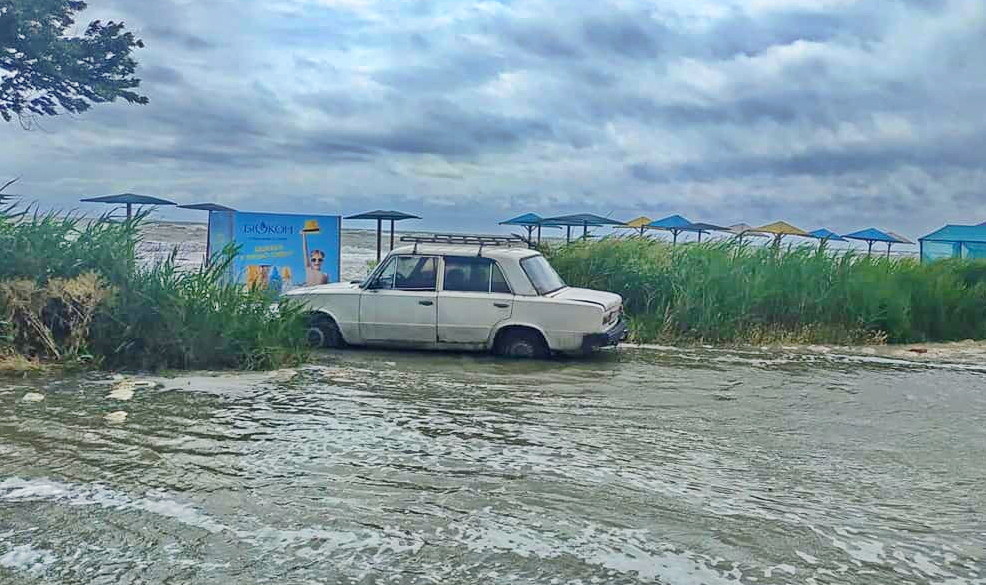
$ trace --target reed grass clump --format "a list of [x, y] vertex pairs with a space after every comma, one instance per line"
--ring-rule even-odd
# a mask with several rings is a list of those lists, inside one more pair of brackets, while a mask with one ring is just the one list
[[307, 354], [303, 341], [304, 320], [300, 307], [285, 302], [272, 311], [273, 300], [265, 290], [247, 290], [226, 280], [227, 269], [236, 251], [230, 247], [219, 254], [208, 267], [187, 271], [177, 267], [175, 253], [163, 263], [143, 267], [136, 256], [144, 213], [125, 221], [111, 221], [107, 216], [91, 222], [77, 216], [34, 212], [10, 208], [0, 211], [0, 354], [6, 364], [73, 363], [82, 362], [117, 368], [222, 368], [267, 369], [300, 363]]
[[615, 238], [548, 249], [553, 264], [569, 284], [613, 291], [623, 295], [634, 339], [645, 342], [781, 343], [834, 343], [839, 344], [942, 341], [986, 338], [986, 262], [951, 260], [922, 264], [911, 258], [870, 257], [852, 252], [837, 252], [809, 245], [776, 248], [724, 242], [671, 246], [662, 242], [638, 238]]

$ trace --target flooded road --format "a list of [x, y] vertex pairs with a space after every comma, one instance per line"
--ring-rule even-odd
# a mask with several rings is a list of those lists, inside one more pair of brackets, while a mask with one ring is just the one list
[[316, 365], [293, 372], [156, 379], [157, 385], [83, 378], [44, 383], [0, 382], [0, 583], [37, 584], [332, 583], [753, 583], [986, 584], [986, 374], [982, 369], [731, 352], [620, 350], [583, 361], [523, 363], [484, 357], [355, 351], [319, 355]]

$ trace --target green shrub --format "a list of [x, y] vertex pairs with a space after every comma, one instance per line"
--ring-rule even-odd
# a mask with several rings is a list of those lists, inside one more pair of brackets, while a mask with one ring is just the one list
[[303, 344], [304, 321], [300, 307], [287, 303], [272, 311], [273, 299], [263, 291], [249, 291], [224, 279], [236, 250], [232, 248], [224, 250], [209, 267], [184, 272], [175, 264], [175, 254], [161, 264], [141, 267], [137, 261], [140, 227], [147, 214], [138, 214], [131, 220], [117, 222], [105, 217], [91, 222], [73, 214], [62, 218], [54, 213], [14, 212], [0, 215], [0, 351], [6, 354], [61, 361], [74, 360], [84, 356], [109, 367], [140, 368], [223, 368], [266, 369], [299, 363], [308, 355]]
[[263, 290], [245, 290], [241, 285], [225, 281], [227, 269], [235, 254], [231, 247], [218, 256], [211, 265], [191, 271], [181, 270], [175, 264], [175, 254], [161, 264], [136, 270], [133, 276], [104, 307], [94, 326], [93, 348], [110, 366], [137, 366], [145, 368], [180, 368], [233, 367], [249, 369], [266, 369], [300, 363], [306, 355], [303, 337], [304, 319], [301, 307], [285, 303], [273, 310], [274, 298]]

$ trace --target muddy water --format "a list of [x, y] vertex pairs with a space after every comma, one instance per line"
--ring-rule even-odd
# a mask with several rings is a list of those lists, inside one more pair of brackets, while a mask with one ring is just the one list
[[587, 583], [986, 583], [986, 375], [982, 369], [884, 361], [693, 351], [622, 350], [583, 362], [516, 363], [471, 356], [351, 351], [319, 356], [320, 364], [293, 372], [161, 379], [157, 385], [85, 378], [0, 386], [0, 583], [116, 584], [135, 583]]

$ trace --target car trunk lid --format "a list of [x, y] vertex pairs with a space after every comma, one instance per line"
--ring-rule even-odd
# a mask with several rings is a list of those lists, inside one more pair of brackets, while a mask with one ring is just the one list
[[604, 312], [608, 312], [620, 306], [622, 302], [622, 297], [618, 294], [602, 291], [571, 287], [566, 287], [545, 296], [552, 298], [583, 302], [601, 306], [604, 310]]

